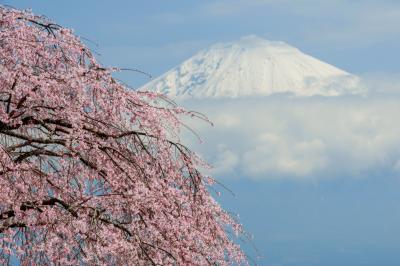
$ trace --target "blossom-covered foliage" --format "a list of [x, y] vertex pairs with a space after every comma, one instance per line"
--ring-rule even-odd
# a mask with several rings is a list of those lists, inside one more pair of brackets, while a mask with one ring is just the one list
[[130, 90], [111, 76], [114, 69], [105, 68], [97, 62], [88, 48], [69, 30], [30, 13], [0, 6], [0, 264], [9, 264], [16, 259], [23, 265], [222, 265], [245, 262], [241, 249], [232, 242], [229, 232], [240, 233], [242, 228], [213, 199], [206, 188], [214, 181], [202, 175], [198, 169], [202, 162], [189, 150], [179, 142], [180, 115], [189, 114], [164, 100], [157, 94]]

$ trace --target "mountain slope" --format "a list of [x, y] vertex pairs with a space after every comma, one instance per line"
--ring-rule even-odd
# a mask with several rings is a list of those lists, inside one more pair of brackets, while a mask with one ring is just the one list
[[148, 89], [167, 94], [168, 96], [176, 98], [240, 97], [245, 96], [273, 95], [279, 93], [289, 93], [298, 96], [310, 96], [317, 95], [332, 96], [346, 94], [357, 94], [362, 92], [359, 79], [355, 76], [303, 53], [297, 49], [283, 42], [268, 41], [255, 36], [247, 36], [236, 42], [215, 45], [198, 53], [178, 66], [169, 71], [158, 78], [145, 85], [142, 89]]

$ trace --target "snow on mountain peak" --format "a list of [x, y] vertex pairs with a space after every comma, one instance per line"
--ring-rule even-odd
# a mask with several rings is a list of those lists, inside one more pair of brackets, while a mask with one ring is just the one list
[[238, 42], [222, 43], [216, 44], [205, 50], [199, 52], [178, 66], [142, 87], [142, 89], [155, 91], [166, 94], [170, 97], [179, 99], [192, 98], [207, 98], [234, 97], [269, 95], [280, 93], [287, 93], [299, 96], [311, 96], [315, 95], [334, 96], [345, 94], [356, 94], [363, 93], [359, 78], [324, 62], [318, 60], [283, 42], [266, 40], [251, 34], [251, 36], [242, 37]]
[[216, 44], [211, 47], [214, 48], [226, 48], [226, 49], [230, 48], [251, 49], [262, 48], [266, 50], [271, 52], [276, 51], [274, 52], [283, 51], [298, 51], [297, 49], [291, 46], [284, 42], [280, 41], [270, 41], [259, 37], [255, 35], [249, 35], [243, 37], [239, 40], [237, 42], [221, 43]]

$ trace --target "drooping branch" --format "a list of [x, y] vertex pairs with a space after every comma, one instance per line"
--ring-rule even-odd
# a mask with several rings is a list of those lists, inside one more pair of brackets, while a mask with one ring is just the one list
[[243, 254], [226, 233], [226, 227], [241, 233], [241, 228], [211, 197], [207, 189], [209, 182], [198, 169], [204, 164], [198, 157], [179, 141], [180, 115], [189, 114], [161, 95], [131, 90], [112, 76], [112, 72], [118, 69], [104, 67], [98, 63], [90, 51], [70, 30], [30, 13], [0, 6], [0, 128], [0, 243], [19, 253], [13, 254], [0, 253], [0, 264], [8, 264], [11, 255], [19, 259], [21, 264], [126, 265], [127, 263], [141, 265], [223, 265], [243, 261]]

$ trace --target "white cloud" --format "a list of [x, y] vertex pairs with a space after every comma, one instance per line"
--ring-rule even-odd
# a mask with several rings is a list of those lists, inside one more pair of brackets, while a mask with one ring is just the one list
[[202, 100], [183, 102], [186, 107], [205, 113], [214, 123], [214, 127], [210, 127], [201, 122], [190, 121], [190, 125], [206, 143], [199, 145], [193, 142], [188, 144], [202, 154], [204, 158], [216, 167], [214, 172], [220, 176], [235, 176], [259, 179], [264, 178], [322, 178], [342, 176], [353, 176], [360, 177], [374, 173], [386, 173], [398, 171], [400, 163], [400, 96], [373, 94], [367, 97], [321, 97], [309, 98], [267, 97], [254, 99]]
[[230, 150], [224, 145], [218, 145], [218, 151], [214, 165], [213, 173], [216, 174], [222, 174], [231, 173], [236, 167], [239, 161], [239, 158], [237, 154]]
[[249, 147], [249, 150], [244, 152], [243, 157], [244, 173], [256, 177], [261, 177], [267, 173], [271, 174], [271, 176], [278, 174], [285, 174], [295, 176], [304, 176], [309, 175], [318, 170], [323, 169], [326, 164], [326, 159], [324, 155], [324, 146], [323, 142], [317, 139], [309, 141], [301, 141], [297, 142], [288, 140], [281, 136], [269, 133], [264, 133], [259, 138], [259, 143], [254, 147]]
[[220, 126], [227, 127], [236, 127], [240, 125], [240, 118], [234, 115], [233, 115], [226, 113], [222, 113], [217, 115], [216, 115], [215, 119], [216, 120], [212, 121]]

